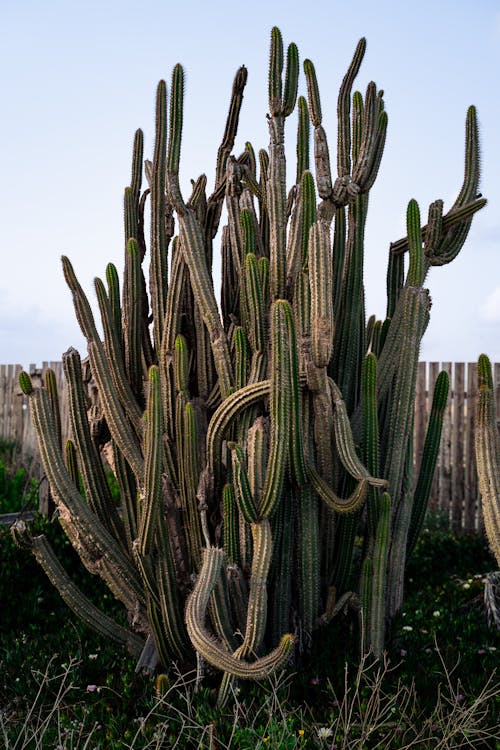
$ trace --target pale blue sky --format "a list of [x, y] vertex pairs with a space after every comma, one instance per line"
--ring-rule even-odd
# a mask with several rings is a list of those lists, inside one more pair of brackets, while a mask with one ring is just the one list
[[[474, 360], [482, 350], [500, 362], [500, 99], [497, 92], [500, 68], [500, 4], [491, 0], [446, 0], [411, 3], [392, 1], [324, 2], [189, 2], [109, 0], [0, 0], [0, 89], [3, 97], [0, 130], [2, 269], [0, 276], [0, 362], [27, 363], [59, 358], [71, 344], [85, 352], [60, 267], [60, 254], [68, 254], [93, 303], [93, 276], [102, 276], [108, 260], [122, 267], [122, 195], [130, 175], [130, 151], [135, 128], [143, 127], [148, 158], [152, 152], [155, 88], [160, 77], [169, 81], [173, 64], [183, 63], [187, 80], [181, 175], [183, 183], [205, 171], [211, 187], [216, 154], [224, 124], [232, 81], [238, 65], [245, 64], [249, 71], [236, 151], [249, 139], [256, 149], [267, 145], [267, 62], [270, 28], [278, 24], [286, 42], [296, 41], [301, 57], [314, 60], [320, 84], [324, 122], [333, 152], [336, 139], [336, 104], [338, 88], [359, 37], [367, 36], [367, 53], [354, 87], [364, 91], [369, 79], [384, 89], [389, 122], [387, 142], [379, 177], [371, 193], [367, 230], [366, 261], [367, 311], [383, 316], [385, 308], [385, 272], [389, 242], [402, 236], [408, 199], [417, 198], [424, 218], [430, 201], [441, 197], [449, 209], [460, 187], [463, 171], [465, 113], [469, 104], [477, 105], [481, 130], [483, 174], [480, 189], [490, 203], [475, 219], [466, 245], [452, 265], [432, 271], [428, 279], [434, 306], [421, 357], [428, 360]], [[291, 157], [295, 146], [295, 117], [287, 130]], [[290, 163], [290, 181], [296, 168]]]

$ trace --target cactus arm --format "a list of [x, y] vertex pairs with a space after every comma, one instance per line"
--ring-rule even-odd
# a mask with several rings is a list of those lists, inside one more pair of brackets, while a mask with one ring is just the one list
[[418, 540], [424, 521], [433, 480], [440, 444], [444, 413], [447, 404], [449, 388], [449, 374], [443, 370], [438, 376], [435, 384], [432, 404], [423, 451], [417, 484], [415, 488], [411, 520], [408, 536], [406, 559], [409, 560]]
[[385, 146], [388, 122], [388, 116], [386, 112], [382, 110], [379, 114], [376, 134], [372, 150], [371, 159], [365, 175], [360, 186], [364, 193], [369, 191], [373, 185], [377, 177]]
[[142, 290], [141, 286], [142, 276], [139, 245], [132, 237], [127, 244], [125, 264], [127, 271], [127, 283], [124, 287], [124, 318], [123, 322], [125, 365], [128, 381], [136, 399], [142, 403], [142, 366], [141, 353], [142, 331]]
[[297, 142], [297, 167], [296, 184], [300, 184], [304, 171], [309, 170], [309, 116], [306, 98], [302, 96], [298, 98], [298, 119]]
[[314, 153], [315, 161], [316, 181], [320, 197], [326, 200], [330, 198], [332, 194], [332, 181], [328, 143], [324, 129], [322, 126], [322, 115], [318, 84], [315, 69], [311, 60], [304, 60], [304, 71], [306, 76], [310, 119], [314, 127]]
[[231, 442], [228, 447], [232, 455], [232, 465], [233, 481], [235, 486], [238, 505], [244, 519], [248, 523], [257, 523], [258, 515], [244, 462], [244, 455], [242, 449], [237, 443]]
[[76, 488], [79, 489], [79, 478], [77, 454], [75, 445], [72, 440], [67, 440], [64, 447], [64, 460], [68, 473]]
[[213, 238], [217, 231], [222, 203], [222, 199], [217, 198], [216, 191], [225, 178], [227, 161], [233, 147], [237, 131], [243, 96], [248, 74], [245, 66], [241, 66], [237, 72], [233, 84], [229, 110], [226, 122], [223, 138], [218, 150], [216, 168], [215, 190], [213, 195], [208, 199], [207, 212], [206, 229], [205, 233], [207, 237]]
[[[363, 371], [362, 390], [363, 425], [363, 460], [369, 472], [373, 475], [379, 474], [379, 431], [377, 405], [377, 362], [374, 354], [369, 354], [365, 359]], [[367, 526], [369, 539], [375, 539], [377, 524], [377, 505], [378, 489], [371, 487], [367, 504]]]
[[196, 300], [209, 334], [217, 372], [219, 379], [219, 386], [222, 399], [227, 397], [233, 385], [233, 376], [227, 337], [220, 319], [211, 279], [208, 270], [205, 256], [203, 240], [198, 223], [192, 209], [187, 207], [179, 218], [181, 229], [181, 246], [184, 258], [189, 270], [190, 280]]
[[367, 479], [361, 479], [351, 494], [346, 498], [339, 497], [333, 490], [312, 467], [308, 468], [310, 482], [313, 488], [323, 501], [327, 507], [335, 511], [340, 514], [352, 514], [362, 506], [366, 499], [369, 487]]
[[35, 389], [30, 396], [30, 410], [34, 427], [39, 439], [40, 451], [43, 466], [53, 492], [55, 500], [60, 510], [60, 517], [66, 532], [71, 534], [71, 540], [90, 572], [94, 573], [98, 572], [106, 581], [115, 594], [132, 610], [137, 600], [142, 601], [142, 590], [136, 573], [128, 559], [116, 544], [114, 539], [98, 521], [84, 501], [65, 468], [55, 435], [52, 413], [48, 396], [44, 389]]
[[[162, 391], [162, 400], [166, 433], [171, 440], [175, 434], [174, 423], [174, 408], [173, 404], [174, 394], [172, 366], [174, 355], [176, 337], [180, 327], [183, 294], [187, 283], [187, 268], [184, 262], [177, 237], [173, 239], [171, 277], [167, 294], [165, 323], [162, 336], [161, 351], [159, 361]], [[172, 465], [170, 480], [174, 486], [178, 485], [177, 473]]]
[[92, 372], [97, 384], [106, 421], [113, 437], [137, 477], [142, 477], [143, 471], [143, 459], [136, 440], [114, 387], [101, 342], [89, 341], [88, 348]]
[[138, 548], [142, 556], [149, 556], [153, 549], [154, 537], [156, 529], [156, 520], [159, 510], [161, 479], [162, 457], [161, 443], [163, 430], [160, 391], [160, 382], [158, 368], [154, 366], [149, 369], [149, 388], [147, 408], [147, 416], [144, 451], [145, 456], [144, 465], [144, 493], [142, 501], [138, 534]]
[[318, 221], [312, 226], [310, 234], [309, 251], [311, 302], [311, 344], [312, 358], [316, 367], [321, 368], [326, 367], [330, 360], [333, 346], [334, 326], [332, 304], [332, 274], [329, 231], [324, 222]]
[[366, 480], [371, 487], [385, 487], [387, 484], [387, 480], [373, 477], [358, 457], [354, 443], [352, 432], [344, 401], [337, 386], [330, 380], [330, 385], [334, 407], [333, 416], [333, 422], [336, 445], [342, 464], [346, 470], [354, 479], [361, 480]]
[[259, 512], [261, 518], [267, 517], [272, 511], [280, 497], [283, 484], [286, 460], [289, 444], [289, 425], [291, 413], [291, 397], [290, 341], [293, 335], [291, 309], [287, 301], [279, 300], [273, 304], [271, 312], [271, 376], [270, 399], [270, 449], [262, 501]]
[[297, 519], [297, 538], [299, 539], [298, 552], [299, 602], [299, 610], [306, 641], [306, 649], [309, 649], [313, 629], [318, 615], [320, 596], [320, 539], [318, 505], [317, 497], [310, 486], [305, 486], [300, 489], [298, 500]]
[[266, 335], [265, 317], [261, 284], [256, 256], [252, 253], [247, 253], [245, 260], [245, 277], [244, 290], [248, 320], [247, 321], [247, 332], [250, 343], [254, 352], [265, 352]]
[[55, 373], [51, 368], [48, 368], [45, 373], [45, 388], [46, 388], [50, 398], [54, 420], [57, 442], [62, 448], [61, 419], [57, 383]]
[[155, 142], [152, 169], [151, 192], [151, 251], [150, 274], [150, 293], [154, 324], [153, 334], [156, 352], [160, 352], [161, 334], [161, 325], [165, 315], [165, 297], [168, 285], [167, 246], [165, 219], [166, 199], [165, 194], [166, 172], [167, 111], [167, 97], [165, 80], [158, 83], [156, 103], [156, 121]]
[[349, 224], [341, 296], [336, 324], [337, 333], [334, 344], [333, 361], [333, 373], [346, 402], [349, 413], [353, 412], [359, 401], [359, 386], [363, 359], [365, 350], [364, 340], [364, 314], [363, 253], [365, 225], [367, 213], [367, 196], [358, 194], [354, 202], [350, 203], [348, 209]]
[[[125, 373], [122, 348], [118, 334], [121, 329], [121, 322], [118, 330], [116, 326], [116, 318], [111, 305], [111, 301], [107, 296], [102, 280], [95, 278], [94, 283], [99, 305], [104, 334], [104, 349], [108, 362], [111, 376], [120, 401], [130, 420], [137, 435], [141, 436], [143, 431], [142, 418], [142, 412], [137, 401], [137, 396], [133, 392]], [[142, 381], [142, 367], [141, 369], [141, 383]]]
[[387, 306], [386, 317], [392, 319], [394, 315], [399, 297], [404, 284], [404, 256], [389, 252], [387, 276]]
[[361, 138], [359, 144], [359, 151], [356, 143], [356, 149], [358, 152], [356, 161], [353, 160], [352, 181], [360, 186], [364, 183], [369, 172], [374, 150], [378, 121], [378, 100], [376, 94], [376, 86], [374, 82], [370, 82], [367, 88], [363, 110]]
[[[480, 167], [479, 139], [476, 108], [472, 106], [467, 110], [466, 124], [465, 166], [463, 183], [456, 200], [448, 213], [442, 217], [441, 228], [441, 233], [438, 241], [434, 241], [433, 252], [428, 257], [428, 265], [444, 265], [452, 261], [459, 253], [464, 243], [471, 225], [473, 215], [485, 205], [487, 201], [478, 195]], [[408, 248], [408, 238], [403, 238], [391, 244], [391, 253], [404, 253]], [[432, 233], [433, 227], [428, 224], [422, 228], [423, 239], [427, 241], [427, 232]]]
[[113, 459], [114, 471], [120, 491], [122, 517], [129, 553], [132, 549], [132, 545], [137, 535], [137, 485], [134, 474], [126, 460], [114, 441], [112, 441]]
[[269, 176], [269, 157], [266, 150], [260, 148], [259, 153], [260, 176], [259, 183], [261, 197], [259, 201], [259, 213], [261, 232], [261, 239], [263, 250], [265, 257], [269, 258], [270, 254], [270, 233], [267, 192], [267, 187]]
[[223, 489], [223, 545], [229, 565], [239, 565], [240, 561], [239, 538], [238, 517], [235, 493], [232, 484], [226, 484]]
[[207, 456], [211, 473], [214, 474], [220, 461], [223, 438], [230, 425], [238, 414], [268, 396], [270, 389], [270, 381], [266, 380], [248, 385], [236, 391], [223, 401], [214, 413], [208, 425], [207, 438]]
[[421, 287], [424, 280], [424, 260], [420, 224], [420, 214], [418, 204], [413, 198], [408, 204], [407, 213], [407, 226], [409, 249], [410, 260], [407, 281], [407, 285], [413, 287]]
[[32, 537], [23, 520], [17, 520], [12, 528], [12, 533], [17, 545], [30, 549], [37, 561], [41, 566], [52, 584], [56, 587], [67, 606], [89, 627], [94, 631], [120, 645], [124, 645], [132, 655], [137, 656], [141, 653], [144, 643], [142, 638], [118, 624], [111, 618], [99, 610], [77, 587], [66, 572], [57, 558], [50, 544], [44, 535]]
[[338, 126], [338, 149], [337, 153], [338, 165], [338, 175], [341, 177], [350, 175], [351, 170], [350, 153], [351, 150], [350, 113], [351, 91], [354, 80], [358, 73], [366, 50], [366, 39], [362, 38], [358, 43], [353, 58], [346, 74], [342, 82], [339, 92], [337, 108]]
[[371, 592], [373, 572], [373, 563], [371, 557], [366, 557], [363, 562], [360, 581], [360, 614], [361, 620], [360, 624], [361, 630], [361, 637], [360, 652], [362, 658], [369, 650], [369, 645], [370, 639], [369, 635], [370, 619]]
[[203, 564], [194, 588], [186, 603], [186, 623], [189, 636], [196, 650], [211, 664], [217, 668], [230, 673], [242, 679], [264, 679], [286, 662], [290, 656], [295, 638], [289, 634], [283, 636], [278, 647], [265, 656], [258, 659], [251, 663], [236, 658], [228, 653], [209, 632], [205, 625], [205, 616], [209, 598], [221, 569], [224, 554], [222, 550], [215, 548], [204, 548], [203, 553]]
[[383, 653], [385, 632], [386, 573], [390, 540], [391, 499], [388, 493], [384, 493], [379, 501], [378, 514], [378, 519], [373, 556], [373, 574], [371, 594], [370, 619], [370, 644], [375, 657], [380, 659]]
[[478, 359], [478, 398], [476, 410], [475, 451], [485, 529], [490, 547], [499, 565], [500, 564], [500, 449], [495, 409], [494, 392], [491, 365], [487, 356], [483, 354]]
[[80, 458], [80, 463], [87, 502], [100, 521], [121, 546], [126, 550], [124, 527], [113, 501], [106, 478], [101, 458], [91, 438], [87, 416], [83, 387], [81, 361], [78, 352], [71, 347], [63, 356], [63, 365], [68, 388], [68, 400], [73, 434]]
[[299, 57], [297, 47], [295, 43], [290, 43], [287, 50], [287, 60], [282, 105], [282, 110], [284, 117], [288, 117], [294, 110], [297, 97], [299, 70]]

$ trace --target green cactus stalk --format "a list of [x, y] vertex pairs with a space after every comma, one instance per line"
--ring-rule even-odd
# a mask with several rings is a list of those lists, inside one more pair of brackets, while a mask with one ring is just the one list
[[487, 356], [483, 354], [478, 359], [478, 398], [476, 410], [475, 449], [484, 522], [486, 532], [490, 547], [500, 567], [500, 448], [495, 408], [495, 397], [491, 365]]
[[[34, 389], [27, 373], [20, 373], [21, 388], [28, 396], [43, 463], [63, 528], [88, 570], [101, 577], [125, 608], [131, 632], [107, 620], [74, 588], [45, 544], [15, 530], [18, 542], [29, 546], [67, 601], [91, 627], [139, 653], [138, 669], [170, 671], [173, 662], [188, 670], [201, 658], [223, 673], [219, 702], [224, 704], [236, 679], [262, 679], [285, 665], [297, 645], [297, 657], [311, 649], [315, 629], [359, 596], [364, 620], [362, 654], [370, 647], [379, 659], [383, 652], [385, 628], [402, 604], [405, 564], [418, 538], [434, 471], [447, 388], [445, 374], [438, 377], [419, 479], [413, 490], [412, 431], [419, 346], [429, 321], [430, 297], [423, 285], [431, 267], [448, 264], [462, 248], [475, 213], [486, 203], [477, 193], [480, 173], [476, 108], [467, 112], [464, 183], [451, 210], [444, 216], [442, 200], [432, 202], [424, 228], [416, 200], [408, 204], [406, 236], [389, 247], [386, 320], [366, 319], [363, 270], [370, 190], [377, 176], [386, 141], [388, 119], [381, 90], [371, 81], [364, 96], [352, 90], [367, 44], [360, 39], [338, 96], [337, 175], [333, 175], [317, 77], [312, 60], [303, 62], [308, 98], [298, 97], [299, 55], [294, 42], [285, 48], [280, 30], [271, 30], [268, 100], [269, 147], [256, 149], [246, 140], [242, 154], [233, 154], [248, 71], [241, 66], [234, 78], [225, 126], [215, 160], [215, 180], [211, 190], [201, 169], [189, 196], [182, 196], [180, 177], [185, 88], [183, 67], [175, 65], [168, 95], [165, 81], [158, 83], [153, 158], [144, 160], [143, 130], [135, 132], [130, 185], [124, 191], [125, 261], [121, 285], [115, 265], [107, 265], [105, 283], [95, 280], [103, 336], [69, 259], [61, 259], [85, 343], [99, 402], [88, 414], [79, 353], [71, 349], [63, 356], [74, 441], [62, 447], [55, 380], [49, 372], [43, 389]], [[490, 380], [481, 358], [478, 453], [488, 533], [496, 546], [499, 520], [495, 484], [498, 457]], [[298, 110], [296, 165], [288, 185], [285, 152], [285, 120]], [[104, 445], [120, 489], [120, 508], [111, 500], [101, 456]], [[219, 248], [222, 272], [219, 307], [213, 270]], [[146, 200], [152, 206], [149, 243], [144, 234]], [[309, 125], [313, 127], [314, 159], [310, 160]], [[353, 555], [356, 537], [361, 539], [362, 556]], [[99, 411], [99, 431], [90, 429]], [[405, 277], [405, 252], [409, 250], [409, 267]]]

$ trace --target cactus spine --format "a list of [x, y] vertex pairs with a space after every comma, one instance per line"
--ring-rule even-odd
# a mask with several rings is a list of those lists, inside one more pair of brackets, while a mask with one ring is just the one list
[[[104, 337], [101, 341], [89, 302], [67, 257], [62, 265], [83, 334], [106, 428], [101, 439], [90, 431], [79, 354], [71, 349], [64, 356], [74, 434], [63, 459], [54, 382], [49, 376], [45, 389], [34, 390], [25, 372], [20, 385], [28, 395], [43, 460], [64, 529], [88, 569], [100, 575], [127, 610], [130, 626], [126, 633], [95, 611], [68, 583], [45, 541], [28, 542], [49, 575], [72, 607], [80, 607], [87, 623], [141, 653], [138, 668], [168, 668], [171, 661], [192, 665], [196, 652], [224, 673], [220, 701], [225, 701], [234, 678], [261, 679], [287, 662], [299, 631], [299, 651], [308, 650], [316, 627], [359, 598], [365, 615], [365, 638], [377, 657], [383, 652], [385, 623], [401, 606], [404, 565], [420, 529], [435, 461], [446, 388], [441, 375], [429, 428], [428, 447], [415, 494], [409, 482], [416, 370], [420, 343], [429, 319], [429, 295], [423, 284], [430, 267], [449, 263], [460, 250], [475, 212], [485, 203], [477, 198], [479, 161], [476, 113], [472, 106], [467, 113], [465, 177], [458, 199], [445, 217], [439, 199], [430, 206], [428, 224], [422, 228], [417, 202], [408, 203], [407, 236], [390, 247], [386, 321], [365, 320], [363, 258], [370, 190], [378, 173], [389, 122], [381, 93], [371, 81], [364, 96], [351, 90], [365, 53], [366, 41], [360, 40], [339, 92], [337, 174], [333, 173], [316, 72], [310, 59], [304, 62], [308, 98], [298, 97], [296, 181], [288, 191], [284, 141], [286, 120], [296, 109], [300, 60], [294, 43], [285, 50], [280, 30], [272, 28], [269, 75], [269, 147], [257, 153], [248, 141], [241, 155], [233, 154], [247, 73], [243, 66], [235, 76], [224, 134], [218, 150], [212, 193], [203, 174], [194, 182], [191, 197], [183, 196], [179, 181], [184, 109], [184, 70], [175, 65], [170, 90], [162, 80], [157, 89], [154, 155], [144, 166], [149, 187], [142, 189], [143, 135], [139, 129], [135, 135], [130, 186], [125, 189], [125, 262], [122, 289], [114, 265], [106, 267], [106, 283], [95, 281]], [[121, 494], [120, 514], [111, 501], [98, 451], [109, 441]], [[221, 230], [222, 286], [220, 314], [212, 276], [213, 249], [225, 203], [227, 223]], [[481, 417], [485, 423], [481, 457], [488, 472], [493, 468], [488, 389], [484, 388]], [[151, 211], [149, 254], [144, 235], [144, 211], [148, 199]], [[354, 561], [354, 537], [363, 537], [363, 564]], [[309, 159], [309, 120], [313, 127], [314, 170]], [[29, 544], [18, 528], [18, 542]], [[410, 259], [405, 279], [405, 251]], [[85, 496], [77, 485], [80, 472]]]

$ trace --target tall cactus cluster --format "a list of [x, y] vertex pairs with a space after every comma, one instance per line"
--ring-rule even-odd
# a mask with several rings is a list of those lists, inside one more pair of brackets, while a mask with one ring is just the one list
[[[42, 460], [65, 532], [88, 570], [101, 576], [126, 609], [129, 628], [114, 624], [74, 587], [43, 537], [33, 538], [21, 523], [13, 529], [19, 543], [29, 546], [65, 600], [88, 624], [138, 654], [141, 669], [192, 664], [196, 655], [223, 672], [221, 701], [236, 678], [260, 679], [310, 647], [313, 632], [349, 604], [359, 612], [364, 650], [381, 656], [386, 626], [402, 604], [405, 565], [422, 525], [434, 470], [448, 390], [448, 374], [439, 374], [419, 476], [414, 479], [412, 443], [416, 378], [420, 343], [429, 321], [430, 297], [423, 283], [431, 266], [448, 264], [461, 250], [475, 212], [486, 203], [478, 195], [479, 167], [478, 132], [474, 106], [467, 111], [465, 178], [456, 202], [445, 215], [441, 199], [431, 204], [425, 227], [414, 199], [407, 206], [407, 236], [390, 245], [385, 320], [365, 319], [363, 252], [369, 196], [383, 156], [388, 119], [381, 90], [371, 81], [364, 95], [351, 91], [366, 48], [362, 38], [340, 88], [338, 100], [337, 175], [333, 174], [314, 63], [303, 61], [308, 97], [298, 97], [299, 59], [295, 43], [284, 52], [280, 30], [272, 28], [269, 73], [269, 147], [256, 153], [249, 142], [237, 157], [233, 150], [248, 71], [243, 67], [236, 73], [223, 140], [218, 150], [213, 191], [207, 196], [207, 176], [194, 180], [188, 200], [179, 185], [185, 72], [176, 64], [168, 97], [164, 80], [157, 87], [154, 159], [143, 161], [143, 134], [135, 134], [131, 184], [125, 190], [125, 262], [121, 290], [115, 266], [106, 267], [106, 282], [94, 280], [103, 331], [100, 335], [89, 302], [67, 257], [62, 262], [99, 396], [102, 414], [89, 413], [79, 353], [72, 348], [63, 355], [74, 439], [61, 446], [56, 394], [49, 378], [45, 388], [33, 389], [25, 372], [21, 377], [39, 439]], [[285, 123], [297, 112], [297, 164], [291, 188], [287, 191]], [[100, 456], [104, 442], [121, 492], [121, 506], [113, 504]], [[220, 245], [222, 272], [220, 307], [216, 299], [212, 269], [214, 244]], [[143, 219], [148, 203], [151, 213], [148, 269]], [[148, 185], [142, 187], [143, 162]], [[314, 148], [310, 157], [311, 124]]]

